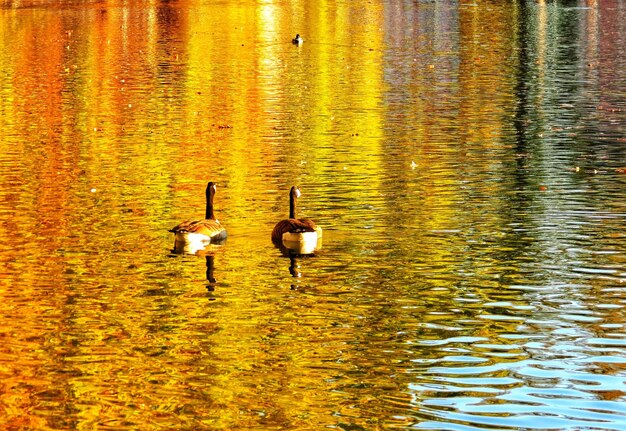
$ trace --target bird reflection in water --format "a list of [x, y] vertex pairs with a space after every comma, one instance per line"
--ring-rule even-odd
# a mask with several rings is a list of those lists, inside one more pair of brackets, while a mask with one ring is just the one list
[[189, 255], [204, 256], [206, 263], [206, 277], [207, 283], [206, 287], [209, 292], [213, 292], [217, 283], [214, 273], [214, 265], [215, 253], [221, 245], [204, 244], [200, 247], [189, 242], [183, 241], [175, 241], [174, 248], [170, 251], [174, 254], [181, 255]]
[[321, 248], [321, 237], [315, 245], [294, 242], [292, 243], [283, 241], [283, 243], [277, 246], [283, 255], [283, 256], [288, 257], [290, 262], [289, 267], [289, 273], [294, 279], [291, 285], [291, 290], [298, 290], [300, 281], [302, 277], [302, 273], [300, 269], [300, 260], [311, 257], [314, 257], [316, 252]]
[[302, 274], [299, 269], [300, 267], [297, 260], [296, 255], [291, 255], [289, 256], [290, 262], [289, 271], [293, 278], [300, 278]]
[[172, 253], [180, 255], [196, 255], [200, 256], [205, 254], [210, 248], [210, 242], [196, 242], [175, 240], [173, 249], [171, 251]]
[[215, 286], [217, 282], [214, 276], [214, 254], [206, 254], [206, 268], [207, 290], [212, 293], [215, 289]]
[[292, 291], [293, 290], [299, 290], [299, 284], [301, 280], [302, 274], [298, 260], [298, 258], [303, 256], [293, 253], [295, 254], [288, 254], [289, 259], [290, 263], [289, 268], [290, 275], [293, 277], [293, 281], [290, 287]]

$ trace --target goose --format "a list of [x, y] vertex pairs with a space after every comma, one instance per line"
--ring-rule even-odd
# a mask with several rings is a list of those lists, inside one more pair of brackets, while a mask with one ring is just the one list
[[300, 189], [296, 186], [290, 188], [290, 205], [289, 218], [279, 221], [273, 229], [271, 237], [274, 244], [280, 247], [281, 245], [287, 248], [292, 249], [304, 250], [308, 253], [312, 252], [322, 235], [322, 229], [313, 221], [307, 218], [296, 219], [296, 210], [297, 200], [301, 195]]
[[304, 42], [303, 38], [298, 34], [296, 34], [296, 36], [292, 39], [292, 43], [295, 45], [299, 45]]
[[209, 182], [206, 189], [206, 210], [205, 219], [193, 221], [184, 221], [168, 231], [175, 233], [175, 241], [181, 243], [201, 243], [218, 242], [223, 240], [227, 237], [227, 233], [225, 229], [215, 217], [214, 213], [213, 202], [214, 196], [216, 192], [216, 186], [213, 182]]

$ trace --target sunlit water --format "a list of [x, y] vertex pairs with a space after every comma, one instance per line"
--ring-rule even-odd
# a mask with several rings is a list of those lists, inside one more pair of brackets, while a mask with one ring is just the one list
[[[626, 5], [621, 1], [557, 2], [153, 2], [5, 1], [0, 10], [0, 263], [0, 428], [13, 430], [320, 429], [626, 429], [626, 51]], [[313, 256], [288, 259], [269, 242], [273, 223], [287, 216], [289, 186], [301, 186], [300, 211], [324, 227], [323, 247]], [[229, 240], [198, 255], [173, 254], [170, 228], [185, 219], [203, 217], [206, 182], [217, 181], [216, 214], [229, 231]], [[297, 32], [306, 39], [301, 47], [289, 42]]]

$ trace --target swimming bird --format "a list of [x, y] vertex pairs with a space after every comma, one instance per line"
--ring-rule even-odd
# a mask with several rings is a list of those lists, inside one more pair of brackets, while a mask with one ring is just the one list
[[304, 42], [304, 40], [299, 34], [295, 34], [297, 35], [292, 39], [292, 43], [296, 45], [298, 45]]
[[213, 202], [216, 191], [216, 186], [213, 182], [209, 182], [206, 189], [206, 210], [205, 219], [193, 221], [185, 221], [169, 230], [174, 233], [176, 242], [185, 243], [203, 243], [218, 242], [224, 240], [227, 236], [226, 230], [215, 217], [214, 213]]
[[302, 195], [297, 185], [290, 188], [290, 205], [289, 218], [279, 221], [275, 226], [272, 232], [271, 238], [273, 243], [278, 246], [283, 246], [292, 249], [305, 250], [309, 253], [313, 251], [317, 242], [322, 237], [322, 229], [313, 220], [306, 218], [296, 219], [296, 211], [297, 199]]

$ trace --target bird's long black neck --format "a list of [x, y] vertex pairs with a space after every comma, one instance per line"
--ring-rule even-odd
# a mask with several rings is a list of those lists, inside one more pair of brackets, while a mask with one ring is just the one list
[[207, 187], [206, 194], [206, 198], [207, 202], [206, 209], [205, 219], [215, 219], [214, 211], [213, 206], [213, 200], [214, 194], [212, 188], [213, 187]]
[[291, 193], [290, 194], [290, 205], [289, 218], [291, 219], [295, 219], [296, 217], [296, 203], [297, 198], [296, 195], [296, 191], [292, 189]]

